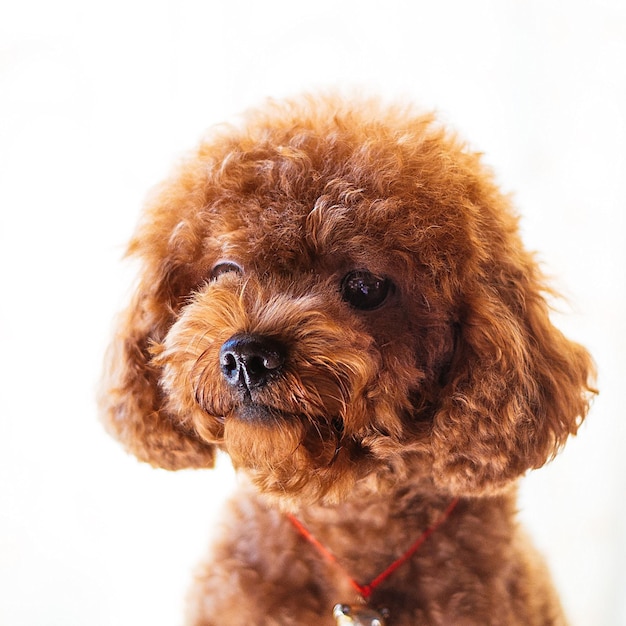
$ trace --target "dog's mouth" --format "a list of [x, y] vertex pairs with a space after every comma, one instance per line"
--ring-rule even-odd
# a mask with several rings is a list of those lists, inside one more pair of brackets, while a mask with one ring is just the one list
[[224, 422], [228, 419], [236, 419], [251, 425], [255, 424], [269, 426], [279, 425], [292, 423], [296, 421], [300, 421], [302, 417], [289, 413], [278, 408], [248, 400], [233, 408], [228, 415], [223, 417]]
[[288, 421], [291, 417], [280, 411], [263, 405], [251, 404], [253, 403], [245, 405], [233, 412], [233, 417], [252, 424], [257, 423], [269, 425], [276, 423], [278, 421]]
[[252, 426], [256, 425], [266, 427], [284, 428], [296, 424], [307, 424], [319, 433], [320, 438], [325, 438], [329, 435], [339, 444], [343, 436], [345, 427], [343, 418], [339, 415], [322, 418], [316, 418], [301, 414], [291, 413], [275, 407], [249, 400], [238, 405], [226, 416], [222, 418], [224, 422], [228, 420], [237, 420]]

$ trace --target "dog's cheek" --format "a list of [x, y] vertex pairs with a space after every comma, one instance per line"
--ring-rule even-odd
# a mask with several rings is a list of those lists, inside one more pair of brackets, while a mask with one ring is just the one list
[[165, 399], [165, 404], [171, 417], [190, 428], [204, 441], [208, 443], [219, 443], [223, 435], [222, 423], [216, 418], [210, 418], [199, 403], [194, 390], [192, 368], [186, 360], [177, 360], [170, 355], [170, 359], [162, 365], [160, 383]]
[[379, 433], [381, 439], [388, 439], [397, 445], [401, 442], [408, 443], [415, 434], [413, 423], [419, 419], [417, 413], [421, 404], [426, 375], [417, 362], [411, 346], [395, 344], [390, 350], [382, 351], [376, 373], [364, 390], [364, 417], [370, 442], [374, 433]]
[[163, 343], [155, 345], [152, 349], [153, 357], [152, 362], [160, 371], [159, 381], [169, 413], [182, 423], [192, 427], [203, 440], [213, 443], [221, 441], [223, 434], [223, 417], [231, 408], [224, 403], [228, 396], [224, 391], [222, 378], [219, 373], [219, 349], [221, 338], [198, 321], [203, 317], [191, 306], [170, 329]]
[[378, 370], [378, 356], [366, 346], [361, 350], [356, 350], [351, 346], [345, 346], [337, 342], [327, 351], [331, 356], [323, 366], [307, 363], [304, 358], [299, 365], [298, 382], [303, 391], [302, 397], [307, 399], [313, 410], [303, 412], [315, 419], [316, 415], [329, 422], [336, 418], [341, 419], [348, 433], [355, 434], [371, 427], [371, 409], [367, 394], [373, 388]]

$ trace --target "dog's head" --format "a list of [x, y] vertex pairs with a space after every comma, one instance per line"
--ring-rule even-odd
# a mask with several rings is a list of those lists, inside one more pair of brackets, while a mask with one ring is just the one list
[[357, 105], [329, 99], [307, 100], [274, 106], [250, 116], [243, 128], [215, 132], [160, 190], [147, 209], [129, 251], [141, 258], [143, 271], [134, 299], [122, 319], [109, 356], [105, 391], [100, 399], [109, 428], [141, 459], [169, 469], [211, 466], [218, 446], [266, 493], [308, 499], [340, 496], [366, 476], [407, 476], [455, 494], [483, 493], [499, 489], [530, 468], [542, 466], [577, 429], [588, 409], [592, 363], [584, 349], [566, 339], [550, 322], [543, 281], [533, 257], [521, 247], [515, 215], [478, 159], [428, 117], [369, 103]]

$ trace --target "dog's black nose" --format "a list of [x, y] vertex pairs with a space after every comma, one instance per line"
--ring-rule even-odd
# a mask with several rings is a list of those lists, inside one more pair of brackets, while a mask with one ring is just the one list
[[263, 386], [275, 375], [279, 372], [284, 363], [284, 349], [278, 341], [261, 335], [249, 334], [236, 334], [223, 344], [220, 351], [220, 365], [223, 376], [230, 385], [249, 390]]

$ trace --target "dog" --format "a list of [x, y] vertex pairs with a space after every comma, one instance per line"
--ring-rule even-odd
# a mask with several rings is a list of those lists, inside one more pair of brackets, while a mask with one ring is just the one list
[[516, 521], [516, 482], [527, 470], [543, 466], [580, 427], [595, 392], [593, 361], [585, 349], [564, 337], [550, 321], [547, 297], [552, 295], [535, 258], [521, 243], [517, 214], [480, 158], [431, 114], [374, 99], [312, 96], [269, 102], [236, 123], [215, 128], [150, 199], [128, 251], [142, 263], [133, 301], [121, 316], [108, 354], [100, 405], [107, 428], [140, 460], [170, 470], [213, 467], [217, 450], [228, 454], [241, 479], [205, 565], [199, 568], [189, 602], [187, 622], [196, 626], [367, 624], [371, 626], [462, 625], [548, 626], [566, 622], [547, 569]]

